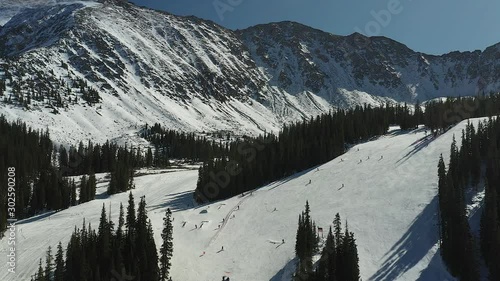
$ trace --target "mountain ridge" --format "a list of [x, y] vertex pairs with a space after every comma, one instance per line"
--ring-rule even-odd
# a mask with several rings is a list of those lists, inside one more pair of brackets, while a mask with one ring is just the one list
[[[119, 136], [132, 124], [139, 124], [160, 122], [177, 129], [197, 132], [227, 130], [240, 134], [256, 134], [266, 131], [277, 131], [284, 124], [336, 109], [368, 104], [376, 106], [388, 102], [398, 103], [424, 101], [444, 96], [462, 96], [499, 91], [500, 83], [499, 43], [483, 51], [457, 52], [436, 56], [419, 53], [396, 41], [385, 37], [366, 37], [358, 33], [342, 37], [290, 21], [258, 25], [242, 30], [230, 30], [215, 23], [192, 16], [177, 16], [164, 12], [128, 4], [101, 3], [89, 1], [75, 1], [26, 9], [12, 17], [0, 30], [0, 51], [8, 66], [4, 71], [8, 85], [1, 105], [9, 118], [26, 118], [33, 121], [36, 128], [54, 126], [57, 132], [69, 122], [104, 123], [109, 124], [106, 131], [80, 124], [75, 127], [75, 136], [87, 136], [103, 140]], [[92, 89], [101, 95], [90, 107], [81, 98]], [[39, 83], [50, 86], [40, 87], [38, 100], [30, 97]], [[5, 103], [5, 99], [12, 99], [12, 103]], [[62, 135], [55, 139], [65, 141]]]

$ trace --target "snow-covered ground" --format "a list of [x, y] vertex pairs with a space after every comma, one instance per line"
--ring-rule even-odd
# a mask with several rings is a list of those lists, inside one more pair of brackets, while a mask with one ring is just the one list
[[[442, 263], [437, 246], [437, 164], [440, 153], [447, 159], [453, 135], [460, 136], [466, 122], [463, 122], [435, 139], [425, 135], [424, 128], [407, 134], [396, 130], [373, 141], [354, 146], [345, 154], [325, 164], [263, 187], [245, 195], [203, 206], [194, 206], [191, 195], [197, 180], [197, 170], [188, 170], [141, 176], [135, 179], [136, 187], [133, 191], [136, 201], [145, 194], [149, 215], [153, 222], [157, 247], [161, 246], [160, 236], [165, 209], [170, 208], [174, 211], [174, 253], [172, 273], [174, 280], [196, 281], [203, 280], [220, 280], [224, 274], [236, 281], [289, 280], [294, 267], [294, 246], [298, 215], [303, 209], [306, 199], [311, 203], [312, 215], [318, 226], [327, 230], [337, 212], [346, 219], [357, 240], [362, 280], [452, 280]], [[0, 242], [0, 280], [28, 280], [36, 270], [39, 259], [49, 246], [55, 247], [59, 241], [66, 245], [75, 226], [81, 226], [83, 217], [97, 229], [102, 203], [111, 208], [113, 219], [117, 221], [120, 201], [126, 206], [128, 193], [105, 196], [106, 183], [100, 181], [96, 200], [60, 212], [27, 219], [18, 223], [17, 240], [17, 275], [8, 274], [6, 266], [7, 242], [5, 238]]]

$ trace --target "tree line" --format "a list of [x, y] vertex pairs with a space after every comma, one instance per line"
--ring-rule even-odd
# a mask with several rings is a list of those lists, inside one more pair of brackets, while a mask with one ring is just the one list
[[126, 215], [121, 203], [117, 229], [112, 220], [107, 217], [105, 206], [103, 205], [97, 233], [89, 223], [87, 227], [84, 219], [81, 230], [76, 227], [66, 248], [66, 256], [61, 242], [58, 244], [55, 259], [52, 254], [52, 250], [50, 246], [46, 253], [45, 266], [42, 266], [42, 259], [40, 259], [38, 271], [32, 276], [31, 281], [94, 281], [123, 280], [159, 280], [163, 281], [171, 280], [170, 273], [171, 261], [173, 254], [173, 236], [172, 213], [168, 208], [164, 218], [162, 236], [162, 244], [158, 255], [158, 253], [154, 239], [152, 224], [147, 215], [145, 197], [141, 199], [136, 213], [133, 194], [130, 192]]
[[[306, 200], [305, 210], [299, 216], [295, 250], [298, 262], [294, 276], [294, 280], [299, 281], [356, 281], [360, 280], [359, 261], [356, 242], [353, 233], [349, 231], [348, 226], [346, 221], [345, 231], [342, 230], [340, 215], [337, 213], [333, 221], [333, 232], [331, 226], [328, 232], [323, 248], [321, 251], [319, 245], [320, 239], [316, 230], [316, 226], [310, 215], [310, 206]], [[320, 255], [318, 262], [313, 265], [313, 257], [318, 254]]]
[[442, 131], [451, 126], [463, 120], [480, 117], [492, 116], [500, 114], [500, 94], [492, 94], [473, 97], [468, 97], [448, 98], [430, 101], [425, 104], [425, 111], [422, 117], [425, 125], [433, 131]]
[[227, 198], [248, 191], [265, 184], [328, 161], [344, 153], [348, 144], [355, 143], [386, 132], [388, 128], [391, 111], [388, 108], [365, 106], [347, 110], [340, 110], [321, 115], [311, 119], [284, 126], [279, 135], [266, 134], [253, 138], [241, 139], [231, 143], [221, 156], [205, 161], [199, 170], [199, 177], [194, 197], [199, 202], [218, 200]]
[[[141, 135], [145, 139], [149, 141], [155, 148], [154, 150], [158, 156], [154, 158], [164, 158], [187, 159], [193, 161], [204, 161], [211, 158], [222, 155], [225, 146], [223, 145], [221, 141], [217, 142], [214, 140], [208, 140], [207, 137], [200, 137], [193, 133], [187, 133], [163, 128], [159, 123], [156, 123], [150, 127], [146, 126]], [[227, 139], [230, 138], [228, 134]]]
[[[137, 147], [120, 146], [108, 141], [102, 144], [95, 144], [89, 140], [85, 145], [82, 141], [77, 145], [68, 147], [62, 146], [57, 147], [52, 143], [48, 130], [37, 131], [30, 128], [22, 121], [8, 122], [4, 116], [0, 114], [0, 172], [0, 181], [6, 184], [7, 167], [16, 167], [16, 218], [21, 219], [34, 215], [42, 211], [65, 209], [78, 204], [94, 200], [97, 184], [95, 174], [108, 172], [112, 175], [108, 189], [108, 194], [123, 192], [134, 188], [133, 179], [135, 169], [144, 167], [165, 168], [170, 165], [169, 157], [179, 157], [195, 161], [206, 156], [200, 156], [203, 151], [208, 155], [217, 150], [218, 145], [213, 142], [195, 138], [193, 134], [177, 133], [173, 131], [165, 131], [164, 135], [158, 124], [151, 130], [145, 129], [145, 135], [153, 141], [155, 148], [142, 149]], [[7, 188], [0, 188], [0, 195], [0, 232], [1, 236], [6, 228], [7, 220], [6, 208], [7, 202]], [[80, 176], [80, 183], [76, 183], [70, 176]]]
[[[6, 172], [8, 167], [16, 168], [15, 185], [16, 209], [16, 219], [25, 218], [47, 210], [59, 210], [95, 199], [96, 181], [95, 174], [92, 169], [84, 170], [89, 174], [81, 176], [79, 185], [72, 179], [65, 176], [72, 175], [72, 171], [77, 170], [79, 166], [72, 166], [71, 161], [72, 153], [65, 159], [65, 149], [57, 150], [50, 139], [49, 131], [39, 131], [30, 129], [25, 123], [20, 121], [8, 122], [2, 114], [0, 120], [0, 165], [0, 179], [3, 183], [7, 183]], [[0, 188], [0, 195], [0, 234], [6, 228], [6, 188]]]
[[361, 106], [346, 110], [340, 109], [285, 126], [277, 135], [267, 133], [253, 138], [239, 139], [223, 147], [221, 153], [208, 158], [199, 169], [199, 175], [194, 197], [197, 202], [204, 202], [225, 199], [245, 192], [274, 181], [327, 162], [341, 155], [352, 145], [386, 133], [390, 124], [399, 125], [402, 130], [416, 129], [418, 125], [423, 123], [436, 134], [441, 133], [446, 130], [452, 125], [466, 118], [500, 113], [500, 94], [494, 94], [487, 96], [464, 98], [448, 98], [441, 100], [428, 102], [423, 106], [417, 102], [413, 107], [406, 105], [393, 105], [389, 103], [379, 107]]
[[[449, 164], [447, 168], [441, 155], [438, 166], [438, 172], [440, 228], [440, 241], [441, 255], [451, 274], [461, 280], [480, 280], [480, 259], [483, 258], [489, 272], [489, 280], [500, 280], [500, 224], [500, 155], [499, 151], [500, 143], [500, 119], [490, 117], [488, 121], [478, 122], [477, 130], [472, 123], [468, 123], [461, 137], [462, 142], [459, 149], [454, 138], [451, 146]], [[466, 192], [477, 189], [480, 182], [484, 182], [485, 190], [484, 204], [480, 224], [479, 242], [470, 229], [466, 207]]]
[[[26, 124], [20, 121], [10, 122], [6, 120], [5, 116], [0, 115], [0, 159], [0, 179], [2, 186], [0, 193], [1, 206], [0, 211], [0, 233], [5, 229], [6, 223], [7, 190], [6, 186], [7, 182], [7, 168], [14, 167], [16, 171], [15, 183], [16, 211], [16, 219], [25, 217], [35, 211], [38, 203], [32, 204], [33, 194], [41, 190], [45, 192], [62, 191], [61, 186], [52, 184], [52, 182], [62, 183], [52, 163], [53, 147], [48, 131], [38, 131], [30, 129]], [[44, 205], [48, 205], [59, 204], [51, 200], [54, 198], [44, 198]], [[33, 188], [33, 193], [31, 183], [38, 183]], [[39, 176], [43, 173], [43, 177]]]

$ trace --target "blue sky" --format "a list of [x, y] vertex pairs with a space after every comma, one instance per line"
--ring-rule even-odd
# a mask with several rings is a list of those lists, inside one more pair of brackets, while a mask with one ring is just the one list
[[414, 50], [431, 54], [441, 54], [456, 50], [462, 51], [483, 50], [487, 47], [500, 42], [500, 1], [496, 0], [337, 0], [129, 0], [137, 4], [166, 11], [178, 15], [192, 15], [211, 20], [225, 27], [232, 29], [240, 29], [258, 24], [288, 20], [294, 21], [338, 35], [347, 35], [357, 31], [366, 35], [379, 35], [389, 37], [402, 43]]

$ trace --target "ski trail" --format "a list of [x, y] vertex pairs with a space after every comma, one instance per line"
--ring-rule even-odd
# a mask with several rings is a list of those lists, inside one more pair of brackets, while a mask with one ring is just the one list
[[217, 238], [228, 222], [231, 216], [237, 209], [250, 195], [251, 194], [248, 194], [246, 195], [229, 211], [224, 219], [223, 224], [222, 222], [221, 226], [207, 244], [206, 247], [209, 247]]

